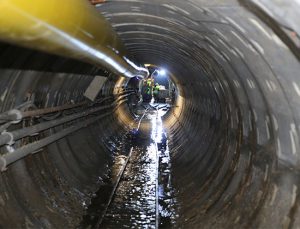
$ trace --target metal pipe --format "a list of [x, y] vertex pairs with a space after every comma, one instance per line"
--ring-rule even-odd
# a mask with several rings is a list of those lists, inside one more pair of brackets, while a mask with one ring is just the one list
[[105, 3], [106, 0], [89, 0], [92, 5], [95, 5]]
[[24, 118], [30, 117], [34, 117], [42, 115], [56, 112], [70, 109], [85, 105], [88, 103], [86, 102], [79, 102], [81, 103], [73, 104], [65, 104], [61, 106], [51, 107], [40, 109], [25, 111], [21, 111], [17, 109], [13, 109], [6, 112], [0, 114], [0, 121], [1, 123], [9, 121], [19, 121], [23, 119]]
[[3, 132], [0, 136], [0, 146], [7, 144], [12, 144], [17, 140], [40, 132], [50, 128], [53, 127], [69, 122], [96, 112], [99, 111], [104, 110], [113, 106], [114, 105], [108, 105], [96, 109], [92, 109], [88, 111], [81, 112], [76, 114], [67, 116], [59, 119], [45, 122], [32, 126], [27, 127], [17, 130], [9, 132]]
[[27, 127], [13, 131], [9, 132], [3, 132], [0, 136], [0, 146], [7, 144], [11, 145], [12, 144], [17, 140], [26, 137], [40, 132], [59, 125], [69, 122], [88, 115], [110, 108], [118, 104], [118, 103], [122, 103], [127, 100], [121, 100], [124, 98], [128, 96], [129, 95], [124, 95], [126, 96], [122, 96], [117, 100], [109, 105], [104, 106], [90, 109], [88, 111], [84, 111], [76, 114], [67, 116], [59, 119], [45, 122], [32, 126]]
[[0, 3], [0, 40], [22, 46], [50, 53], [80, 60], [94, 65], [100, 67], [104, 67], [113, 72], [128, 77], [135, 77], [133, 76], [146, 77], [149, 73], [147, 68], [138, 66], [126, 57], [126, 51], [121, 41], [110, 25], [88, 1], [76, 0], [53, 0], [45, 5], [45, 1], [28, 0], [2, 0]]
[[[47, 114], [66, 110], [86, 105], [89, 103], [86, 101], [75, 104], [66, 104], [59, 106], [54, 107], [50, 107], [39, 109], [26, 111], [22, 111], [17, 109], [16, 108], [2, 113], [0, 115], [0, 123], [11, 121], [19, 121], [23, 119], [23, 118], [40, 116], [43, 115]], [[98, 103], [101, 103], [108, 100], [113, 98], [114, 97], [110, 96], [98, 101], [92, 104]], [[130, 90], [119, 93], [118, 95], [130, 95], [133, 90]]]
[[21, 120], [23, 116], [22, 117], [22, 112], [20, 110], [16, 109], [11, 109], [13, 110], [10, 110], [6, 112], [0, 114], [0, 123], [6, 122], [9, 121], [17, 121]]
[[113, 111], [111, 111], [99, 116], [86, 120], [75, 125], [67, 128], [57, 133], [43, 139], [26, 145], [10, 153], [0, 156], [0, 172], [5, 171], [7, 166], [21, 159], [30, 154], [36, 153], [37, 151], [46, 146], [72, 133], [93, 123], [106, 116], [110, 115]]
[[[7, 166], [27, 156], [27, 155], [36, 153], [41, 149], [46, 146], [80, 129], [92, 124], [93, 123], [111, 114], [115, 111], [116, 107], [111, 111], [106, 113], [99, 116], [87, 119], [72, 126], [64, 129], [54, 134], [44, 138], [38, 141], [31, 143], [19, 148], [12, 152], [0, 156], [0, 171], [2, 172], [6, 170]], [[123, 100], [119, 101], [118, 106], [119, 106], [127, 100]]]
[[51, 113], [62, 111], [78, 107], [85, 105], [89, 104], [87, 103], [89, 102], [85, 101], [83, 102], [82, 102], [74, 104], [65, 104], [61, 106], [51, 107], [49, 107], [41, 109], [32, 110], [21, 112], [22, 116], [22, 118], [33, 117], [39, 116]]

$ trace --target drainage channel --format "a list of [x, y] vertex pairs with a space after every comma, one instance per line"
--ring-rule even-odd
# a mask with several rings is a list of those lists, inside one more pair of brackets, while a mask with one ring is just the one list
[[131, 148], [128, 156], [120, 155], [115, 158], [115, 162], [110, 175], [103, 185], [100, 188], [87, 211], [89, 215], [93, 214], [93, 220], [86, 220], [91, 216], [85, 216], [86, 219], [82, 221], [80, 228], [163, 228], [171, 227], [175, 223], [176, 201], [174, 197], [174, 190], [172, 189], [171, 174], [171, 166], [166, 134], [164, 131], [161, 117], [167, 111], [160, 108], [159, 104], [153, 105], [146, 104], [138, 108], [139, 115], [130, 134], [131, 141], [126, 138], [124, 144], [130, 144]]

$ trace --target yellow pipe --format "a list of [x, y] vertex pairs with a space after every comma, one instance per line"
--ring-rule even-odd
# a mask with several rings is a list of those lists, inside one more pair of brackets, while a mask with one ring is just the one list
[[22, 46], [80, 60], [101, 67], [105, 67], [109, 70], [127, 77], [140, 76], [144, 77], [148, 75], [148, 71], [146, 68], [137, 66], [126, 58], [126, 51], [122, 43], [110, 25], [90, 3], [86, 0], [51, 0], [47, 1], [39, 0], [0, 0], [0, 40]]

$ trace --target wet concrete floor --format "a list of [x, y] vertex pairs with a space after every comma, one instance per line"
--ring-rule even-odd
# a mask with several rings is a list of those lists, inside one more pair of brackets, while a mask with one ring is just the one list
[[175, 191], [172, 187], [171, 170], [171, 164], [168, 146], [167, 136], [163, 128], [162, 117], [167, 111], [166, 105], [162, 104], [144, 104], [134, 111], [138, 114], [136, 120], [132, 125], [130, 130], [123, 139], [123, 150], [128, 152], [119, 152], [119, 155], [115, 157], [114, 164], [110, 173], [101, 186], [93, 199], [91, 204], [87, 210], [87, 214], [83, 219], [80, 228], [170, 228], [175, 224], [176, 216], [176, 199], [174, 196]]

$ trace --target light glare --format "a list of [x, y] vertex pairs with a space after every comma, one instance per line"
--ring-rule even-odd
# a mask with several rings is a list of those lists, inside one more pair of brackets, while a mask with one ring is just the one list
[[164, 69], [160, 69], [159, 72], [160, 75], [162, 76], [166, 75], [166, 70]]

